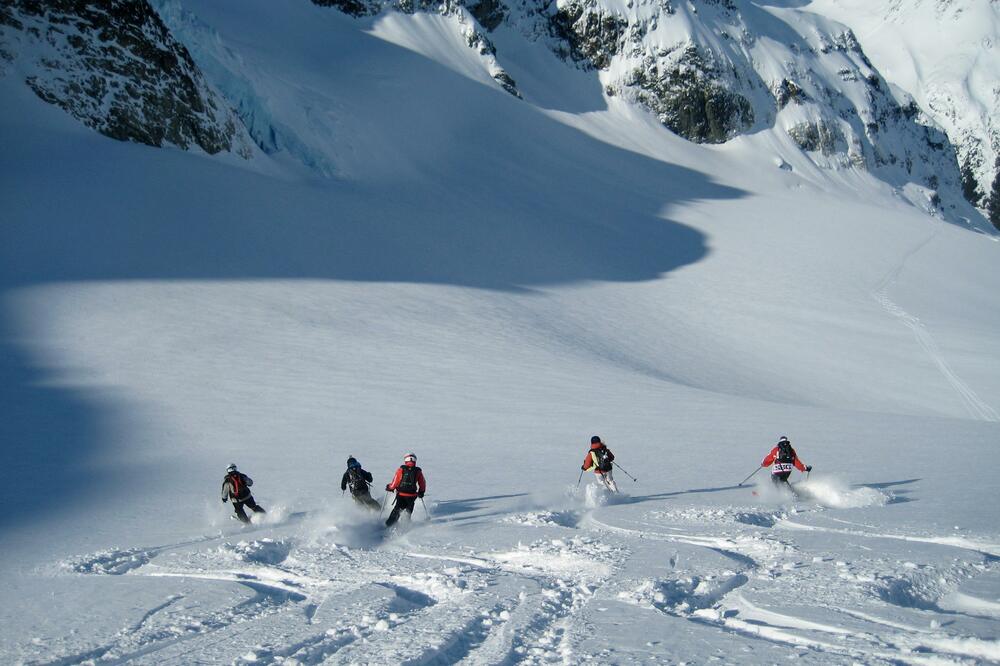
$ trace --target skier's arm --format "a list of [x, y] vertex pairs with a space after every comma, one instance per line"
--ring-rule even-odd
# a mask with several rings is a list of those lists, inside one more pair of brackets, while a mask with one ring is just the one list
[[610, 449], [606, 449], [607, 455], [607, 460], [610, 462], [614, 460], [615, 458], [613, 453], [612, 453]]
[[386, 491], [395, 491], [401, 481], [402, 475], [402, 469], [397, 468], [396, 472], [391, 483], [386, 486]]
[[363, 470], [361, 470], [362, 475], [363, 477], [369, 484], [373, 482], [373, 476], [370, 472]]
[[767, 467], [771, 465], [774, 461], [777, 455], [778, 450], [776, 446], [764, 459], [761, 464], [761, 467]]
[[341, 483], [341, 487], [342, 491], [345, 491], [348, 483], [349, 476], [349, 472], [345, 471], [342, 477]]
[[252, 486], [253, 484], [253, 480], [249, 477], [245, 475], [243, 475], [243, 479], [245, 484], [248, 488]]
[[592, 452], [588, 451], [584, 460], [581, 468], [586, 471], [590, 471], [596, 464], [593, 460]]
[[426, 482], [422, 470], [418, 472], [417, 477], [418, 492], [421, 497], [426, 491]]
[[224, 502], [228, 500], [230, 496], [230, 484], [228, 478], [222, 483], [222, 501]]
[[806, 467], [799, 458], [796, 453], [793, 459], [793, 463], [796, 468], [801, 472], [807, 472]]

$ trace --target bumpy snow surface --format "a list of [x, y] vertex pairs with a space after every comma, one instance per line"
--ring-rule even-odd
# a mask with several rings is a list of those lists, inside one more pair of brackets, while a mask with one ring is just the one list
[[[184, 664], [687, 663], [943, 664], [1000, 662], [1000, 422], [1000, 248], [994, 235], [930, 217], [909, 196], [854, 170], [821, 171], [780, 134], [765, 130], [717, 147], [689, 145], [634, 108], [602, 96], [598, 81], [527, 42], [519, 49], [522, 101], [501, 90], [447, 16], [393, 13], [359, 20], [303, 2], [243, 1], [238, 10], [205, 0], [172, 6], [168, 23], [245, 121], [261, 147], [250, 161], [110, 141], [34, 97], [11, 63], [0, 85], [0, 267], [3, 283], [0, 562], [0, 663]], [[375, 475], [375, 497], [411, 449], [429, 480], [426, 502], [393, 534], [340, 494], [339, 479], [351, 454]], [[813, 474], [793, 474], [797, 494], [775, 492], [763, 471], [740, 487], [780, 435], [788, 435]], [[231, 519], [217, 492], [230, 461], [254, 478], [254, 496], [269, 512], [246, 528]], [[595, 432], [616, 452], [621, 495], [608, 498], [579, 466]]]

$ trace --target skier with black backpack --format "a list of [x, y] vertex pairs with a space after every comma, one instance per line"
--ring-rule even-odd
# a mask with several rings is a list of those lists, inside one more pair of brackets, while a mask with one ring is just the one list
[[420, 467], [416, 467], [416, 455], [410, 452], [403, 458], [403, 464], [397, 469], [392, 482], [386, 485], [386, 492], [396, 492], [393, 508], [386, 522], [386, 526], [390, 527], [397, 522], [402, 512], [406, 511], [412, 518], [415, 503], [418, 498], [423, 498], [426, 490], [426, 482]]
[[253, 485], [253, 479], [238, 471], [236, 464], [232, 463], [227, 468], [222, 487], [222, 502], [232, 501], [236, 518], [244, 523], [251, 523], [250, 519], [244, 511], [244, 506], [248, 507], [255, 513], [265, 513], [265, 510], [256, 503], [249, 488]]
[[591, 445], [581, 467], [582, 471], [594, 471], [596, 479], [611, 492], [618, 493], [618, 488], [613, 478], [613, 468], [614, 454], [608, 449], [599, 436], [595, 435], [591, 437]]
[[801, 472], [811, 472], [812, 466], [803, 464], [787, 437], [782, 435], [776, 445], [762, 461], [761, 467], [768, 467], [773, 465], [771, 472], [771, 481], [777, 485], [788, 484], [788, 480], [793, 468], [797, 469]]
[[377, 511], [381, 509], [381, 505], [370, 494], [369, 485], [373, 480], [372, 474], [362, 468], [361, 464], [351, 455], [347, 460], [347, 469], [342, 477], [341, 486], [343, 492], [349, 487], [354, 501], [365, 508]]

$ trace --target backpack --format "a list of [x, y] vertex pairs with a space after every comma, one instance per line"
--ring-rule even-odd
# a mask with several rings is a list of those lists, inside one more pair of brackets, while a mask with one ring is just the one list
[[597, 468], [599, 471], [606, 472], [611, 471], [612, 467], [612, 463], [608, 456], [609, 450], [605, 447], [592, 450], [592, 452], [595, 456], [597, 460]]
[[242, 480], [242, 475], [237, 472], [229, 475], [229, 479], [233, 490], [232, 491], [231, 498], [239, 499], [244, 493], [244, 488], [241, 484]]
[[418, 491], [417, 479], [420, 468], [416, 466], [411, 466], [401, 465], [402, 474], [400, 482], [397, 488], [398, 492], [410, 494], [416, 494]]
[[348, 470], [349, 486], [353, 495], [365, 494], [368, 490], [368, 483], [361, 474], [358, 469], [352, 467]]
[[778, 443], [778, 451], [777, 462], [784, 463], [793, 463], [795, 458], [794, 450], [788, 441]]

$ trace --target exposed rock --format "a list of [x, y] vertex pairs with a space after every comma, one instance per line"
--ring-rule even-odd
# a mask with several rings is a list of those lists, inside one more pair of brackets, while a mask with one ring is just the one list
[[492, 32], [502, 23], [508, 12], [507, 8], [501, 0], [481, 0], [478, 2], [469, 2], [465, 4], [466, 7], [479, 24], [488, 31]]
[[379, 10], [377, 6], [367, 3], [362, 0], [312, 0], [314, 4], [319, 6], [336, 8], [345, 13], [354, 17], [358, 17], [375, 14]]
[[832, 155], [840, 149], [846, 149], [846, 142], [842, 133], [836, 125], [821, 121], [800, 123], [788, 128], [787, 133], [802, 150], [812, 152], [818, 151], [825, 155]]
[[565, 42], [568, 56], [578, 62], [584, 62], [598, 69], [605, 69], [610, 65], [612, 57], [621, 51], [628, 21], [622, 17], [601, 12], [593, 0], [573, 1], [557, 7], [556, 11], [550, 18], [550, 28], [552, 35]]
[[1000, 231], [1000, 161], [995, 165], [996, 175], [993, 181], [990, 196], [987, 205], [987, 212], [989, 221]]
[[772, 91], [779, 109], [784, 108], [790, 101], [794, 101], [796, 104], [800, 104], [809, 99], [805, 92], [798, 85], [784, 77], [779, 83], [775, 85]]
[[648, 58], [644, 66], [635, 68], [623, 81], [624, 85], [633, 89], [630, 96], [654, 112], [662, 123], [680, 136], [699, 143], [721, 143], [750, 127], [754, 121], [753, 109], [748, 100], [722, 86], [715, 68], [707, 64], [695, 46], [689, 45], [677, 51], [679, 55], [668, 70], [662, 71], [657, 63]]
[[7, 3], [0, 15], [4, 31], [19, 30], [19, 38], [38, 43], [40, 55], [36, 62], [26, 63], [26, 82], [40, 98], [63, 109], [88, 126], [112, 138], [158, 146], [172, 144], [186, 149], [195, 144], [210, 154], [229, 150], [249, 158], [250, 150], [240, 123], [205, 81], [186, 49], [175, 41], [147, 0], [116, 0], [94, 4], [80, 0], [14, 0]]

